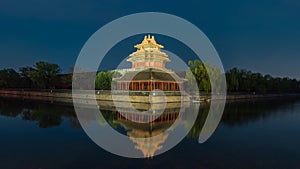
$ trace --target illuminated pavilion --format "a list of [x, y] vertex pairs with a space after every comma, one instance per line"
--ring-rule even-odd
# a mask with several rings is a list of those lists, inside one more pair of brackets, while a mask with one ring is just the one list
[[160, 50], [164, 47], [156, 42], [154, 36], [149, 35], [144, 37], [144, 39], [141, 43], [134, 46], [138, 50], [129, 55], [131, 57], [126, 60], [132, 63], [132, 68], [128, 71], [123, 74], [120, 78], [115, 78], [112, 80], [116, 81], [116, 89], [119, 90], [142, 91], [151, 91], [157, 89], [164, 91], [176, 91], [183, 90], [183, 84], [186, 80], [180, 77], [174, 72], [170, 70], [166, 69], [165, 64], [171, 61], [166, 53], [165, 53]]

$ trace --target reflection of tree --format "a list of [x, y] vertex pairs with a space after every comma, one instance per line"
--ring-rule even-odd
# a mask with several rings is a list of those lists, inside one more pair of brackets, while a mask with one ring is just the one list
[[[37, 122], [40, 127], [45, 128], [57, 126], [61, 125], [62, 121], [66, 119], [70, 122], [71, 127], [80, 128], [80, 125], [75, 115], [73, 107], [64, 105], [60, 105], [38, 102], [32, 102], [4, 99], [0, 99], [0, 116], [15, 117], [21, 117], [21, 119], [31, 121]], [[232, 126], [235, 125], [240, 125], [261, 119], [262, 118], [266, 118], [274, 114], [278, 114], [283, 111], [278, 111], [286, 108], [290, 108], [292, 104], [300, 100], [295, 98], [286, 98], [282, 99], [268, 99], [252, 101], [241, 101], [227, 102], [223, 115], [221, 123]], [[189, 133], [187, 137], [194, 138], [198, 138], [201, 131], [206, 120], [208, 113], [210, 104], [203, 105], [199, 107], [199, 112], [195, 123]], [[117, 112], [112, 108], [109, 110], [101, 110], [102, 114], [106, 120], [112, 127], [116, 128], [121, 127], [117, 120]], [[170, 124], [163, 126], [167, 128], [171, 125]], [[186, 113], [188, 113], [190, 109], [187, 109]], [[126, 122], [130, 124], [130, 121]], [[183, 120], [182, 123], [186, 123]], [[142, 126], [136, 125], [140, 127]]]
[[23, 107], [19, 105], [21, 104], [8, 105], [7, 102], [1, 101], [0, 99], [0, 115], [3, 116], [15, 117], [19, 115], [23, 108], [21, 108]]
[[36, 104], [36, 102], [26, 102], [15, 100], [0, 100], [0, 115], [5, 116], [15, 117], [19, 116], [24, 120], [32, 121], [36, 121], [41, 128], [46, 128], [60, 125], [62, 121], [63, 116], [64, 117], [68, 118], [72, 127], [79, 128], [80, 126], [78, 121], [75, 115], [73, 107], [62, 105], [48, 104], [44, 103], [40, 103]]
[[299, 99], [293, 98], [284, 98], [282, 99], [271, 99], [261, 100], [251, 101], [235, 102], [231, 102], [227, 103], [223, 114], [222, 122], [228, 125], [232, 126], [236, 125], [240, 125], [261, 119], [262, 118], [266, 118], [272, 115], [281, 113], [283, 111], [277, 111], [285, 108], [289, 108], [292, 104], [298, 101], [299, 101]]
[[35, 109], [28, 111], [24, 111], [21, 116], [23, 120], [37, 121], [40, 127], [42, 128], [46, 128], [55, 126], [59, 126], [61, 124], [62, 118], [61, 120], [61, 116], [58, 112], [54, 112], [50, 109], [46, 109], [40, 108], [42, 109]]
[[[115, 121], [117, 118], [117, 111], [107, 110], [102, 109], [100, 110], [104, 118], [108, 124], [109, 124], [114, 128], [116, 128], [120, 125], [117, 123], [115, 123]], [[98, 120], [98, 121], [100, 124], [104, 124], [106, 123]]]
[[200, 106], [198, 115], [196, 120], [193, 126], [187, 136], [187, 137], [194, 138], [198, 138], [203, 126], [204, 126], [204, 124], [206, 120], [208, 113], [209, 109], [209, 105], [203, 105], [205, 106]]

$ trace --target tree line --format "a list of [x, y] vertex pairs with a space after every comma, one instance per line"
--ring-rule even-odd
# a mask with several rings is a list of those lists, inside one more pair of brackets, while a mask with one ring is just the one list
[[33, 66], [21, 67], [18, 72], [15, 70], [11, 68], [5, 69], [0, 70], [0, 88], [28, 88], [49, 89], [57, 87], [55, 86], [60, 86], [63, 81], [59, 74], [61, 72], [61, 68], [56, 64], [41, 61], [36, 63]]
[[[71, 89], [72, 83], [72, 74], [61, 74], [61, 68], [56, 64], [41, 61], [36, 63], [32, 66], [22, 67], [17, 71], [11, 68], [0, 70], [0, 88], [20, 88], [43, 89]], [[263, 75], [260, 73], [253, 72], [244, 69], [232, 68], [226, 72], [227, 91], [232, 92], [278, 93], [296, 92], [300, 92], [300, 81], [296, 79], [292, 79], [287, 77], [279, 78], [281, 77], [273, 77], [270, 75]], [[185, 77], [188, 81], [186, 87], [188, 91], [189, 88], [194, 88], [195, 83], [190, 79], [194, 79], [200, 91], [211, 92], [211, 82], [218, 83], [219, 77], [221, 74], [220, 70], [208, 64], [203, 63], [199, 60], [193, 60], [188, 63], [190, 70], [186, 72]], [[110, 90], [113, 76], [121, 77], [116, 71], [102, 71], [97, 73], [95, 81], [95, 88], [98, 90]], [[207, 70], [210, 70], [212, 78], [208, 76]]]
[[279, 77], [272, 77], [271, 75], [267, 74], [268, 75], [263, 75], [260, 73], [255, 73], [244, 69], [240, 70], [236, 68], [233, 68], [226, 73], [226, 77], [228, 86], [228, 91], [235, 92], [247, 92], [268, 93], [272, 93], [277, 92], [282, 93], [282, 92], [286, 93], [293, 92], [300, 92], [300, 81], [295, 79], [293, 79], [286, 77], [281, 78]]
[[[287, 93], [300, 92], [300, 81], [296, 79], [292, 79], [287, 77], [272, 77], [270, 74], [264, 75], [263, 74], [243, 69], [233, 68], [226, 72], [227, 91], [231, 92], [266, 93]], [[200, 91], [207, 91], [205, 92], [211, 91], [210, 80], [207, 71], [208, 69], [212, 70], [212, 81], [216, 81], [219, 77], [220, 71], [210, 65], [204, 63], [199, 60], [195, 60], [193, 61], [189, 61], [189, 66], [191, 71], [195, 78], [198, 85]], [[187, 71], [186, 78], [189, 79], [189, 75]]]

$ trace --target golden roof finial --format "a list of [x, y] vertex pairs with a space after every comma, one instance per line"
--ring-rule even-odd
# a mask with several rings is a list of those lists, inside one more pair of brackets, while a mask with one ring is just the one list
[[147, 35], [149, 36], [144, 36], [144, 41], [143, 39], [142, 43], [135, 45], [134, 47], [139, 49], [147, 45], [155, 46], [155, 47], [159, 48], [163, 48], [163, 46], [159, 44], [157, 44], [153, 35], [151, 37], [150, 34]]

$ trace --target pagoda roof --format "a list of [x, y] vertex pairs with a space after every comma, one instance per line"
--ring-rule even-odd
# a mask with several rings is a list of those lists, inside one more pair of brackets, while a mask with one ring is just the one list
[[158, 48], [160, 49], [165, 47], [161, 45], [156, 43], [154, 36], [147, 35], [149, 36], [145, 36], [143, 41], [141, 41], [143, 42], [134, 46], [134, 47], [139, 49], [146, 46], [153, 46]]
[[126, 72], [123, 76], [119, 78], [115, 78], [114, 80], [121, 81], [150, 81], [148, 80], [157, 81], [170, 81], [174, 82], [178, 81], [179, 82], [186, 81], [186, 79], [181, 78], [174, 72], [168, 72], [158, 69], [154, 68], [151, 68], [140, 71], [130, 71]]

